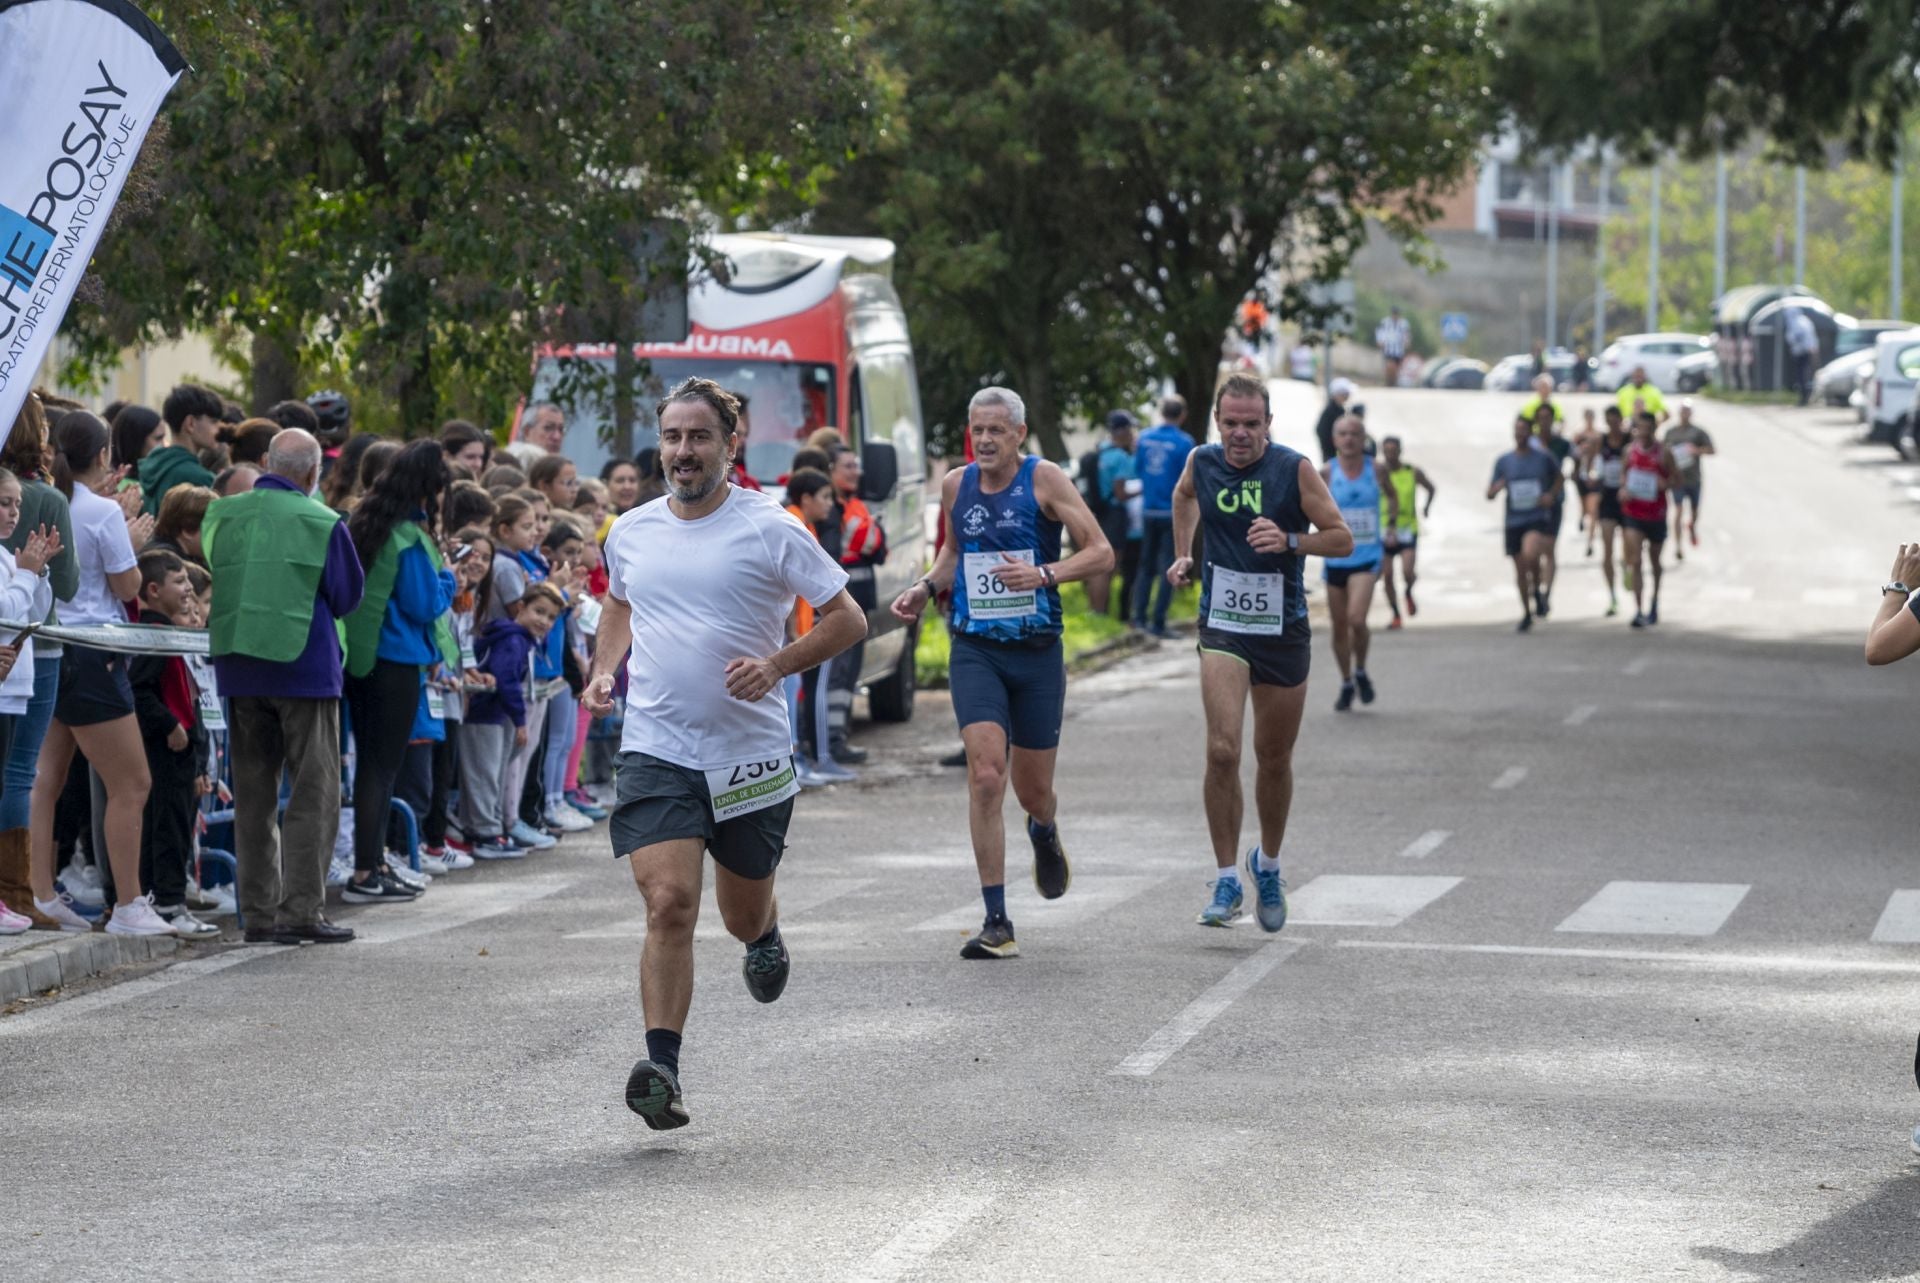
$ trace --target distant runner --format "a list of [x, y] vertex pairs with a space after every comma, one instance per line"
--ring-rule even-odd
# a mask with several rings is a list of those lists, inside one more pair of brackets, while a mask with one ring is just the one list
[[1693, 421], [1693, 401], [1689, 398], [1680, 403], [1677, 423], [1666, 431], [1663, 442], [1671, 452], [1677, 469], [1673, 490], [1676, 545], [1676, 559], [1684, 560], [1684, 551], [1678, 538], [1681, 522], [1685, 522], [1688, 543], [1698, 546], [1697, 526], [1703, 475], [1702, 458], [1717, 453], [1711, 436]]
[[1333, 649], [1342, 674], [1342, 688], [1334, 709], [1343, 713], [1351, 709], [1356, 693], [1363, 704], [1372, 704], [1376, 694], [1366, 667], [1371, 638], [1367, 618], [1387, 545], [1382, 535], [1382, 511], [1389, 537], [1399, 521], [1398, 501], [1383, 464], [1365, 455], [1365, 423], [1359, 416], [1348, 414], [1334, 428], [1335, 457], [1322, 466], [1321, 474], [1353, 539], [1351, 552], [1326, 558], [1324, 571], [1333, 636]]
[[[1663, 570], [1661, 556], [1667, 533], [1667, 495], [1677, 471], [1672, 452], [1654, 439], [1657, 425], [1653, 412], [1643, 410], [1634, 421], [1632, 441], [1625, 454], [1620, 503], [1623, 519], [1623, 541], [1626, 573], [1630, 577], [1637, 610], [1631, 624], [1635, 629], [1658, 624], [1659, 599]], [[1653, 584], [1650, 604], [1645, 604], [1644, 579], [1641, 568], [1643, 544], [1649, 547]]]
[[1541, 566], [1541, 587], [1536, 599], [1536, 613], [1544, 619], [1550, 612], [1551, 597], [1557, 574], [1557, 540], [1564, 514], [1565, 477], [1567, 461], [1572, 453], [1572, 444], [1556, 431], [1556, 421], [1551, 406], [1541, 405], [1532, 419], [1536, 446], [1544, 449], [1552, 458], [1561, 478], [1553, 483], [1553, 496], [1550, 505], [1550, 531]]
[[[1397, 561], [1405, 582], [1406, 615], [1410, 618], [1418, 613], [1413, 591], [1416, 580], [1417, 545], [1420, 519], [1430, 511], [1437, 490], [1424, 471], [1401, 460], [1401, 439], [1390, 435], [1381, 441], [1381, 462], [1388, 475], [1399, 518], [1393, 527], [1396, 542], [1384, 550], [1382, 566], [1384, 586], [1392, 614], [1389, 630], [1403, 627], [1395, 573]], [[1388, 498], [1383, 494], [1380, 508], [1383, 525], [1388, 522]], [[1424, 510], [1418, 504], [1417, 488], [1427, 491]]]
[[1202, 531], [1200, 630], [1201, 692], [1207, 727], [1204, 801], [1216, 868], [1212, 902], [1198, 915], [1200, 925], [1230, 927], [1242, 914], [1244, 891], [1235, 864], [1243, 817], [1240, 763], [1245, 711], [1251, 697], [1256, 775], [1255, 800], [1261, 840], [1245, 853], [1245, 871], [1256, 887], [1258, 921], [1266, 931], [1277, 932], [1285, 925], [1287, 909], [1279, 859], [1292, 799], [1292, 755], [1303, 712], [1312, 646], [1301, 571], [1304, 556], [1340, 557], [1352, 549], [1352, 537], [1319, 472], [1306, 457], [1270, 441], [1271, 416], [1268, 389], [1262, 380], [1235, 374], [1218, 391], [1214, 418], [1222, 441], [1195, 449], [1174, 491], [1176, 557], [1167, 574], [1176, 587], [1193, 581], [1195, 532]]
[[1623, 520], [1619, 491], [1624, 474], [1625, 456], [1630, 443], [1621, 412], [1613, 405], [1604, 409], [1605, 430], [1594, 448], [1588, 471], [1589, 487], [1595, 501], [1595, 519], [1601, 539], [1602, 569], [1609, 595], [1609, 605], [1605, 613], [1610, 618], [1618, 613], [1618, 598], [1615, 570], [1615, 539]]
[[1551, 455], [1534, 441], [1533, 427], [1525, 418], [1516, 418], [1513, 425], [1514, 449], [1496, 460], [1487, 494], [1489, 500], [1506, 495], [1505, 554], [1514, 561], [1517, 586], [1524, 613], [1516, 631], [1526, 632], [1531, 629], [1536, 606], [1543, 598], [1541, 563], [1553, 531], [1551, 506], [1558, 501], [1560, 472]]

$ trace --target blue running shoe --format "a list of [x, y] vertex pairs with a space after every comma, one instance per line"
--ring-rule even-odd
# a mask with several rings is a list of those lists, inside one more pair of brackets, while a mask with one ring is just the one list
[[1238, 878], [1222, 877], [1212, 883], [1214, 892], [1212, 902], [1198, 915], [1198, 925], [1218, 927], [1231, 927], [1243, 914], [1244, 898]]
[[1248, 849], [1244, 858], [1246, 872], [1256, 886], [1257, 898], [1256, 914], [1260, 925], [1268, 933], [1277, 933], [1284, 927], [1287, 917], [1286, 884], [1277, 869], [1270, 872], [1262, 871], [1257, 868], [1256, 854], [1258, 850], [1257, 845]]

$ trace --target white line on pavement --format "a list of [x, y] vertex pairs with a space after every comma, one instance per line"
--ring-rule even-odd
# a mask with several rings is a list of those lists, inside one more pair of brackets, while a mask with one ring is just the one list
[[1555, 931], [1602, 934], [1658, 934], [1710, 936], [1717, 932], [1751, 889], [1749, 884], [1715, 884], [1647, 881], [1611, 881], [1557, 926]]
[[1596, 714], [1599, 706], [1591, 704], [1583, 704], [1574, 708], [1564, 720], [1564, 724], [1571, 727], [1576, 727], [1584, 724]]
[[1622, 949], [1434, 943], [1374, 940], [1336, 940], [1337, 947], [1361, 949], [1637, 962], [1674, 963], [1734, 969], [1757, 969], [1791, 971], [1920, 974], [1920, 962], [1900, 962], [1787, 955], [1748, 955], [1706, 952], [1697, 953]]
[[[1006, 891], [1009, 915], [1017, 922], [1056, 925], [1084, 920], [1099, 915], [1166, 880], [1165, 875], [1111, 875], [1076, 879], [1069, 895], [1053, 901], [1041, 899], [1030, 881], [1010, 884]], [[966, 931], [979, 925], [984, 910], [977, 894], [965, 904], [912, 926], [913, 931]]]
[[41, 1031], [78, 1017], [258, 959], [298, 949], [302, 946], [250, 946], [207, 958], [178, 963], [159, 972], [0, 1019], [0, 1037]]
[[[794, 879], [792, 887], [777, 885], [776, 893], [783, 931], [791, 931], [794, 918], [841, 896], [859, 891], [877, 880], [870, 878], [841, 878], [803, 875]], [[646, 935], [646, 917], [644, 913], [606, 925], [568, 934], [565, 940], [615, 939], [637, 941]], [[722, 938], [728, 935], [710, 883], [705, 892], [695, 933], [696, 939]]]
[[1362, 875], [1329, 874], [1317, 876], [1290, 896], [1290, 921], [1301, 925], [1395, 927], [1459, 885], [1462, 878], [1446, 876]]
[[914, 1272], [970, 1222], [977, 1218], [994, 1201], [992, 1193], [977, 1192], [957, 1195], [945, 1195], [924, 1213], [907, 1224], [891, 1239], [870, 1256], [849, 1278], [852, 1283], [891, 1283]]
[[1508, 768], [1490, 784], [1490, 788], [1497, 791], [1511, 790], [1527, 778], [1528, 768], [1524, 766], [1513, 766]]
[[352, 922], [358, 943], [383, 945], [451, 929], [504, 913], [560, 891], [574, 880], [568, 877], [554, 875], [535, 878], [522, 878], [493, 885], [447, 886], [422, 898], [397, 916], [371, 923], [363, 913]]
[[1870, 938], [1874, 943], [1920, 943], [1920, 890], [1897, 890], [1892, 893]]
[[1445, 830], [1429, 830], [1410, 843], [1400, 854], [1402, 858], [1423, 859], [1431, 855], [1450, 838], [1452, 832]]
[[1651, 662], [1651, 655], [1643, 654], [1628, 662], [1622, 669], [1623, 675], [1634, 677], [1644, 674]]
[[1282, 961], [1303, 946], [1303, 940], [1275, 940], [1241, 962], [1146, 1040], [1139, 1050], [1110, 1071], [1112, 1075], [1146, 1077], [1175, 1054]]

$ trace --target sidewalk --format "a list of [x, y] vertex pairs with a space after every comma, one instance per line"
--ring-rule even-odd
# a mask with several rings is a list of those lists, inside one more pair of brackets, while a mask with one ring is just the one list
[[82, 933], [32, 931], [20, 935], [0, 937], [0, 1008], [107, 972], [117, 968], [179, 953], [183, 942], [175, 936], [140, 937], [111, 935], [101, 931]]

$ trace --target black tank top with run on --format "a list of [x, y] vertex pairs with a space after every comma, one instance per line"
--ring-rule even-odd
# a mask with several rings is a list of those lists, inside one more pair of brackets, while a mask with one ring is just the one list
[[1302, 579], [1302, 556], [1290, 553], [1262, 553], [1247, 543], [1248, 530], [1255, 518], [1268, 517], [1284, 533], [1307, 534], [1311, 526], [1301, 506], [1298, 475], [1304, 456], [1281, 445], [1269, 444], [1259, 459], [1245, 469], [1230, 468], [1220, 444], [1207, 444], [1192, 453], [1193, 479], [1201, 511], [1203, 564], [1200, 622], [1206, 628], [1287, 644], [1305, 644], [1311, 637]]

